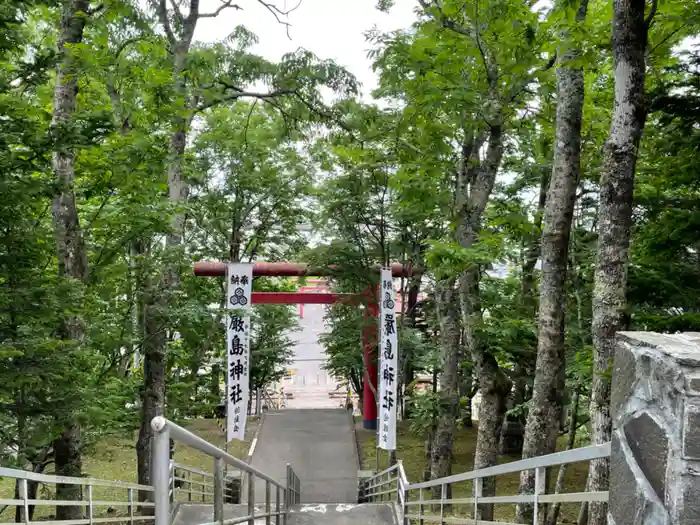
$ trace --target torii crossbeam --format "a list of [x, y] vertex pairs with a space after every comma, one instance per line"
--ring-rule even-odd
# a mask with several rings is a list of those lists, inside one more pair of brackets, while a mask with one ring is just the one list
[[[366, 366], [363, 384], [363, 425], [365, 429], [376, 430], [377, 421], [377, 406], [374, 392], [377, 392], [378, 376], [377, 365], [374, 350], [377, 340], [377, 323], [366, 323], [363, 334], [364, 359]], [[363, 295], [332, 293], [278, 292], [252, 292], [252, 304], [333, 304], [337, 302], [360, 303]], [[253, 267], [253, 276], [279, 277], [328, 276], [338, 272], [339, 268], [335, 266], [321, 267], [313, 267], [304, 263], [274, 262], [254, 262]], [[194, 264], [194, 275], [204, 277], [222, 277], [226, 275], [227, 262], [204, 261]], [[365, 316], [378, 316], [377, 290], [368, 289], [364, 295], [367, 304]], [[395, 262], [391, 267], [393, 277], [409, 277], [418, 273], [410, 267]], [[377, 265], [373, 269], [378, 272], [381, 266]]]

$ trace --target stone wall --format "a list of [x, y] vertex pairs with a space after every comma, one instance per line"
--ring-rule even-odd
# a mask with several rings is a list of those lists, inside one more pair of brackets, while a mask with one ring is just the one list
[[609, 525], [700, 525], [700, 333], [691, 333], [670, 335], [647, 332], [623, 332], [619, 335], [613, 369], [611, 407], [613, 422], [612, 448], [610, 470], [610, 494], [608, 520]]

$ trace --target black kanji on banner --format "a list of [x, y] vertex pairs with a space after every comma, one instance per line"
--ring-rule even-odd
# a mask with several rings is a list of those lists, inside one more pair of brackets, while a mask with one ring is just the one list
[[229, 371], [230, 377], [236, 381], [240, 380], [241, 376], [245, 373], [245, 367], [243, 363], [239, 359], [232, 363]]
[[238, 335], [234, 335], [231, 342], [230, 355], [235, 356], [239, 356], [244, 354], [245, 348], [239, 336]]
[[233, 404], [237, 404], [241, 402], [243, 398], [242, 397], [243, 392], [240, 384], [233, 384], [229, 396], [230, 399]]
[[244, 319], [238, 316], [232, 315], [229, 320], [229, 329], [236, 332], [244, 332], [245, 328]]

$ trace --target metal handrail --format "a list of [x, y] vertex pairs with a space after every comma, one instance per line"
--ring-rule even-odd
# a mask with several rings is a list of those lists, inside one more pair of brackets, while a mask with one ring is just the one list
[[[399, 507], [400, 523], [407, 525], [410, 520], [418, 520], [421, 524], [425, 521], [445, 521], [444, 510], [446, 505], [461, 504], [474, 504], [474, 519], [455, 517], [449, 517], [449, 523], [475, 524], [479, 504], [509, 504], [520, 503], [533, 504], [533, 523], [538, 524], [538, 504], [607, 501], [609, 495], [608, 491], [599, 491], [553, 494], [545, 494], [545, 476], [547, 468], [567, 464], [609, 457], [611, 450], [610, 442], [526, 459], [428, 481], [410, 484], [407, 480], [401, 461], [369, 478], [364, 485], [362, 493], [366, 501], [391, 501], [394, 493]], [[526, 471], [535, 469], [535, 489], [533, 494], [522, 494], [507, 496], [482, 496], [482, 479], [504, 474]], [[447, 498], [447, 486], [464, 481], [474, 481], [474, 497]], [[440, 498], [424, 499], [424, 490], [440, 486]], [[440, 515], [425, 514], [425, 507], [431, 505], [440, 506]], [[418, 514], [409, 514], [407, 509], [412, 506], [418, 506]], [[409, 500], [409, 492], [419, 491], [417, 499]]]
[[[265, 519], [266, 525], [270, 525], [274, 515], [276, 525], [280, 525], [281, 518], [285, 524], [291, 505], [299, 503], [301, 489], [299, 479], [289, 465], [287, 465], [287, 482], [283, 484], [245, 462], [238, 459], [185, 429], [161, 416], [157, 416], [150, 422], [154, 434], [153, 453], [153, 470], [152, 474], [155, 505], [155, 525], [170, 525], [171, 502], [170, 497], [171, 487], [169, 450], [171, 439], [188, 445], [212, 457], [214, 469], [214, 522], [205, 525], [232, 525], [246, 522], [250, 525], [255, 525], [256, 520]], [[225, 520], [223, 516], [224, 494], [224, 464], [232, 466], [246, 474], [248, 495], [247, 501], [248, 515], [243, 517]], [[265, 513], [255, 515], [255, 482], [258, 478], [265, 481]], [[272, 508], [272, 494], [273, 486], [276, 494], [274, 512]], [[281, 500], [284, 492], [284, 504]]]
[[[177, 494], [186, 494], [188, 503], [193, 501], [193, 496], [196, 499], [201, 497], [201, 503], [205, 503], [207, 496], [213, 499], [215, 482], [214, 474], [176, 462], [171, 460], [171, 487], [173, 495], [172, 500], [174, 500]], [[229, 496], [233, 495], [233, 491], [230, 487], [229, 481], [241, 478], [241, 472], [235, 469], [224, 476], [224, 495]], [[199, 476], [201, 480], [193, 479], [193, 476]]]
[[396, 494], [396, 501], [398, 504], [400, 523], [406, 523], [409, 484], [405, 472], [402, 461], [398, 460], [395, 464], [369, 478], [364, 485], [362, 492], [362, 497], [363, 501], [376, 502], [392, 501], [392, 494]]
[[477, 470], [411, 485], [411, 489], [427, 488], [439, 485], [490, 477], [498, 475], [554, 466], [609, 457], [611, 448], [610, 443], [588, 446], [541, 456], [534, 457]]
[[[0, 499], [0, 505], [20, 506], [23, 525], [90, 525], [100, 523], [128, 522], [132, 524], [142, 521], [154, 520], [153, 516], [139, 516], [135, 515], [139, 508], [147, 508], [155, 506], [153, 502], [140, 502], [134, 496], [134, 491], [153, 492], [153, 487], [139, 484], [105, 480], [92, 478], [71, 477], [37, 473], [23, 470], [0, 467], [0, 476], [14, 479], [19, 481], [19, 493], [20, 499]], [[84, 494], [86, 499], [74, 500], [40, 499], [29, 499], [28, 482], [75, 485], [85, 487]], [[29, 506], [75, 506], [86, 507], [87, 513], [87, 518], [70, 520], [29, 520]], [[107, 487], [127, 490], [126, 501], [116, 501], [98, 500], [93, 497], [93, 487]], [[127, 507], [128, 516], [102, 517], [95, 517], [94, 507]], [[0, 525], [16, 525], [13, 523], [0, 523]]]

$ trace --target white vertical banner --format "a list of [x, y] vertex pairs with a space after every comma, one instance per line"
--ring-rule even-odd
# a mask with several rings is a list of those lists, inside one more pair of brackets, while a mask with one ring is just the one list
[[227, 269], [227, 307], [229, 311], [227, 322], [227, 442], [234, 439], [245, 440], [245, 433], [249, 395], [250, 355], [250, 312], [252, 300], [252, 264], [229, 263]]
[[392, 271], [388, 268], [382, 268], [380, 278], [380, 309], [379, 348], [380, 356], [379, 379], [379, 408], [378, 447], [387, 450], [396, 450], [397, 398], [398, 360], [398, 345], [395, 303], [395, 296], [393, 288]]

